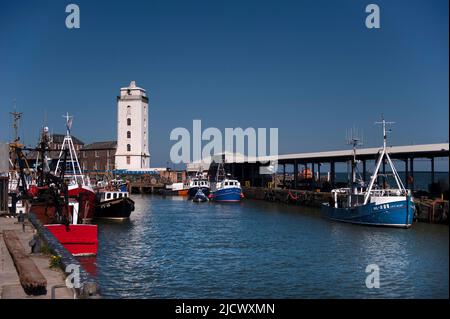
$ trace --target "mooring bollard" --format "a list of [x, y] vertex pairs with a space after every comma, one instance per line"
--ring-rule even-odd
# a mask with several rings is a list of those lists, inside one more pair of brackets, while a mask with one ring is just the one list
[[41, 250], [41, 241], [38, 235], [34, 235], [33, 237], [34, 238], [29, 241], [29, 245], [31, 248], [31, 253], [34, 254], [39, 253]]

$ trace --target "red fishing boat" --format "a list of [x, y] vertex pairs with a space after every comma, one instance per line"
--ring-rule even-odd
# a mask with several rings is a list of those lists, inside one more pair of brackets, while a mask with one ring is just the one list
[[36, 186], [29, 192], [34, 196], [31, 205], [30, 210], [61, 243], [69, 252], [76, 256], [85, 256], [96, 255], [98, 250], [97, 225], [90, 225], [95, 209], [95, 193], [91, 186], [88, 178], [82, 173], [75, 150], [70, 133], [73, 118], [67, 114], [66, 119], [67, 133], [63, 142], [55, 171], [50, 173], [47, 161], [47, 154], [50, 150], [48, 128], [44, 128], [41, 137], [40, 146], [37, 150], [42, 160], [37, 163], [39, 175]]

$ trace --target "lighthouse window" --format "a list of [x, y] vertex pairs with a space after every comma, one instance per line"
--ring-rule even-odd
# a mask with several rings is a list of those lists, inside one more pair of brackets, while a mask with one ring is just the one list
[[126, 156], [126, 162], [129, 166], [130, 162], [130, 156]]
[[130, 152], [131, 150], [131, 145], [129, 144], [127, 144], [127, 151]]
[[127, 138], [131, 138], [131, 132], [129, 131], [127, 131]]
[[127, 118], [127, 125], [130, 126], [131, 126], [131, 118]]

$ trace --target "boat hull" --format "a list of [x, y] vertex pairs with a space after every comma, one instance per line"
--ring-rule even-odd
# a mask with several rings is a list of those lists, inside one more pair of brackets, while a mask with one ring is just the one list
[[105, 201], [98, 203], [95, 208], [94, 218], [105, 219], [127, 219], [135, 208], [134, 205], [134, 201], [127, 197], [122, 198]]
[[195, 197], [194, 197], [192, 201], [198, 203], [203, 202], [207, 202], [208, 200], [209, 199], [205, 196], [197, 196]]
[[358, 224], [376, 226], [408, 228], [412, 225], [415, 211], [413, 201], [411, 199], [380, 204], [371, 203], [349, 208], [338, 208], [332, 207], [327, 203], [322, 204], [322, 213], [328, 218], [337, 221]]
[[192, 200], [194, 201], [192, 202], [197, 202], [197, 203], [201, 202], [205, 202], [208, 201], [208, 198], [203, 192], [199, 191], [195, 194], [195, 195]]
[[202, 187], [194, 186], [189, 188], [189, 197], [192, 198], [196, 195], [199, 189], [200, 188], [204, 195], [209, 196], [210, 192], [210, 188], [208, 187]]
[[235, 187], [233, 188], [229, 188], [219, 189], [212, 192], [210, 198], [215, 201], [220, 202], [238, 202], [241, 200], [242, 196], [241, 194], [242, 192], [240, 188]]
[[72, 255], [77, 256], [92, 256], [97, 255], [98, 247], [98, 236], [97, 238], [98, 230], [97, 225], [75, 225], [71, 224], [66, 227], [66, 225], [58, 224], [50, 224], [48, 225], [44, 225], [55, 237]]

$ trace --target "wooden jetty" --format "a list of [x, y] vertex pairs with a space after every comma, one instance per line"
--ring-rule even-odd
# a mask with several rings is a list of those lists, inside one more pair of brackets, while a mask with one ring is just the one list
[[278, 202], [302, 205], [313, 207], [319, 207], [324, 202], [328, 202], [332, 198], [331, 193], [327, 192], [322, 192], [302, 190], [279, 189], [277, 188], [249, 187], [242, 187], [245, 198], [252, 199], [264, 200], [274, 202]]
[[130, 193], [136, 194], [137, 193], [145, 193], [149, 194], [156, 193], [158, 189], [163, 189], [165, 188], [165, 184], [161, 183], [154, 183], [143, 181], [134, 181], [130, 183], [129, 189]]
[[417, 220], [425, 222], [434, 223], [449, 223], [448, 217], [449, 211], [449, 201], [441, 199], [434, 199], [422, 198], [420, 199], [415, 199], [417, 215]]

